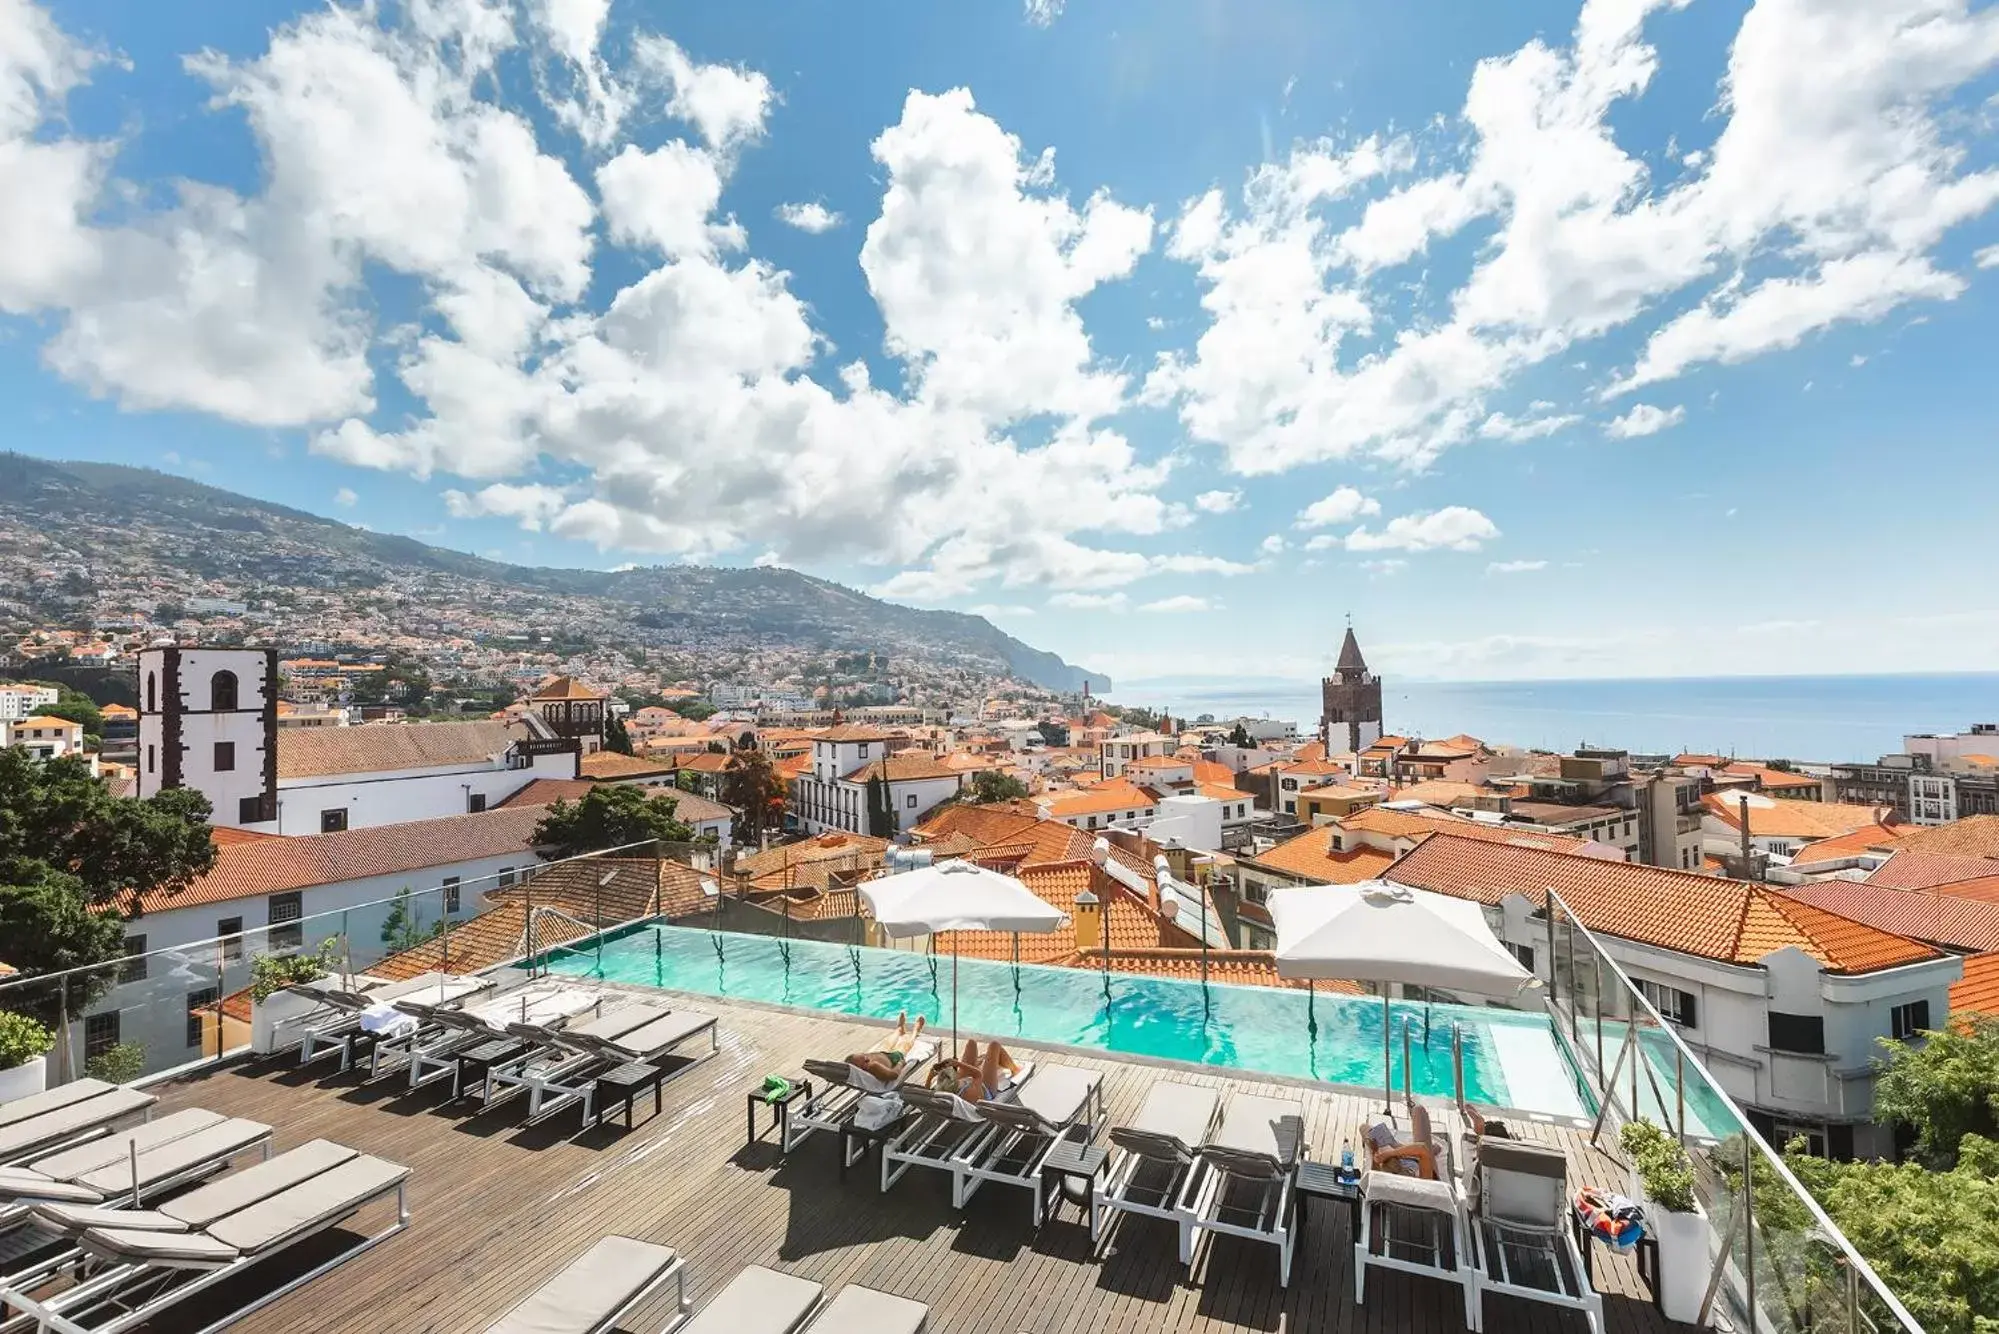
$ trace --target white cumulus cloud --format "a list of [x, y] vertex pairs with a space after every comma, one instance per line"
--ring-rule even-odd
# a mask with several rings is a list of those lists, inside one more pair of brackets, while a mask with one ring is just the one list
[[335, 505], [344, 508], [351, 508], [358, 503], [359, 496], [352, 488], [342, 486], [335, 491], [332, 498]]
[[1163, 614], [1177, 614], [1203, 612], [1217, 609], [1218, 605], [1208, 598], [1192, 595], [1175, 595], [1140, 604], [1139, 612]]
[[1614, 439], [1628, 439], [1648, 436], [1678, 425], [1684, 420], [1686, 413], [1683, 404], [1666, 409], [1648, 403], [1637, 403], [1625, 413], [1615, 418], [1605, 426], [1605, 435]]
[[1317, 528], [1347, 523], [1361, 517], [1378, 515], [1382, 511], [1379, 502], [1364, 495], [1355, 488], [1343, 485], [1299, 513], [1295, 526], [1301, 528]]
[[1404, 550], [1414, 552], [1437, 550], [1475, 551], [1485, 542], [1501, 535], [1490, 519], [1475, 509], [1462, 506], [1449, 506], [1432, 512], [1419, 512], [1390, 519], [1378, 533], [1362, 527], [1347, 535], [1343, 543], [1349, 551]]
[[1547, 568], [1548, 561], [1541, 559], [1521, 559], [1515, 560], [1489, 562], [1486, 568], [1488, 574], [1497, 574], [1502, 575], [1541, 571]]
[[1239, 490], [1230, 490], [1218, 489], [1203, 492], [1196, 496], [1194, 502], [1195, 507], [1203, 512], [1219, 514], [1235, 510], [1241, 503], [1244, 494]]
[[774, 211], [774, 216], [783, 223], [796, 229], [815, 234], [824, 233], [842, 225], [844, 218], [840, 213], [829, 209], [822, 203], [812, 202], [791, 202], [780, 204]]

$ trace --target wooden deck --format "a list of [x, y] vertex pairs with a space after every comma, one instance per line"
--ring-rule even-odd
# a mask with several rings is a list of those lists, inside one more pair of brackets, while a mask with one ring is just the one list
[[[1029, 1230], [1024, 1193], [995, 1185], [978, 1193], [962, 1216], [952, 1210], [944, 1174], [915, 1170], [884, 1197], [870, 1166], [840, 1180], [837, 1141], [818, 1134], [782, 1163], [771, 1142], [745, 1147], [744, 1093], [768, 1072], [797, 1072], [801, 1059], [876, 1046], [880, 1029], [845, 1017], [703, 1001], [723, 1017], [721, 1049], [667, 1083], [663, 1115], [653, 1119], [648, 1098], [635, 1129], [579, 1132], [574, 1110], [524, 1130], [518, 1097], [478, 1116], [434, 1087], [412, 1095], [393, 1079], [371, 1088], [322, 1064], [304, 1077], [292, 1066], [241, 1062], [161, 1087], [166, 1106], [202, 1106], [271, 1123], [280, 1149], [321, 1136], [410, 1166], [411, 1228], [240, 1323], [243, 1334], [479, 1331], [598, 1237], [613, 1232], [669, 1243], [686, 1255], [697, 1305], [746, 1264], [768, 1265], [837, 1287], [856, 1282], [927, 1302], [939, 1334], [1102, 1334], [1106, 1331], [1462, 1331], [1459, 1288], [1376, 1269], [1365, 1307], [1353, 1304], [1352, 1241], [1343, 1207], [1316, 1206], [1300, 1242], [1291, 1287], [1278, 1288], [1273, 1246], [1216, 1238], [1190, 1280], [1178, 1267], [1171, 1224], [1126, 1215], [1105, 1258], [1093, 1259], [1083, 1211], [1069, 1204], [1037, 1236]], [[1234, 1089], [1272, 1083], [1063, 1052], [1058, 1059], [1101, 1069], [1113, 1122], [1133, 1113], [1148, 1083], [1162, 1076]], [[1614, 1334], [1663, 1334], [1670, 1329], [1645, 1299], [1629, 1264], [1598, 1251], [1597, 1277]], [[1329, 1159], [1370, 1115], [1373, 1100], [1303, 1084], [1313, 1156]], [[1549, 1306], [1488, 1297], [1485, 1327], [1500, 1334], [1585, 1329], [1581, 1317]], [[1520, 1125], [1522, 1136], [1560, 1144], [1580, 1181], [1621, 1183], [1622, 1169], [1588, 1149], [1581, 1132]], [[279, 1281], [290, 1256], [201, 1302], [203, 1321]], [[664, 1306], [625, 1321], [632, 1334], [661, 1328]], [[357, 1230], [377, 1227], [381, 1206], [352, 1220]], [[152, 1328], [194, 1328], [192, 1319]]]

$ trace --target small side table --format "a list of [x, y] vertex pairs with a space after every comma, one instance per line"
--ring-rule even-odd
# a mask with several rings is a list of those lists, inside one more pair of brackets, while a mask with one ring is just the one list
[[[1635, 1244], [1635, 1263], [1640, 1278], [1650, 1286], [1653, 1305], [1663, 1314], [1663, 1288], [1660, 1282], [1660, 1258], [1657, 1240], [1647, 1231]], [[1584, 1223], [1581, 1212], [1572, 1204], [1569, 1209], [1570, 1220], [1584, 1268], [1584, 1281], [1594, 1287], [1594, 1246], [1601, 1241]]]
[[526, 1044], [514, 1038], [495, 1038], [478, 1044], [458, 1054], [453, 1084], [453, 1098], [464, 1096], [472, 1083], [486, 1083], [488, 1074], [491, 1069], [517, 1057], [527, 1050]]
[[[901, 1132], [916, 1114], [912, 1109], [886, 1125], [872, 1129], [860, 1127], [850, 1118], [840, 1127], [840, 1176], [844, 1181], [851, 1166], [857, 1161], [864, 1161], [871, 1151], [879, 1152], [881, 1146]], [[852, 1146], [856, 1140], [860, 1142], [860, 1149], [857, 1155]]]
[[650, 1088], [654, 1101], [654, 1115], [659, 1116], [662, 1107], [661, 1094], [663, 1075], [662, 1067], [644, 1062], [631, 1062], [597, 1076], [595, 1124], [601, 1126], [605, 1120], [608, 1103], [622, 1102], [625, 1128], [629, 1131], [633, 1128], [635, 1096]]
[[1083, 1193], [1082, 1204], [1088, 1210], [1095, 1181], [1105, 1164], [1108, 1152], [1107, 1147], [1087, 1141], [1065, 1138], [1049, 1150], [1044, 1160], [1043, 1178], [1055, 1177], [1054, 1189], [1047, 1194], [1046, 1217], [1052, 1217], [1065, 1196], [1068, 1183], [1072, 1180], [1080, 1181]]
[[1294, 1180], [1299, 1212], [1299, 1233], [1305, 1232], [1309, 1200], [1320, 1199], [1344, 1201], [1348, 1208], [1351, 1236], [1358, 1238], [1360, 1230], [1361, 1193], [1358, 1175], [1350, 1180], [1341, 1178], [1337, 1163], [1305, 1160], [1298, 1164]]
[[771, 1109], [771, 1128], [779, 1132], [779, 1143], [781, 1150], [788, 1138], [789, 1111], [792, 1104], [800, 1100], [809, 1101], [812, 1095], [812, 1085], [809, 1079], [800, 1078], [791, 1082], [792, 1086], [785, 1096], [775, 1101], [769, 1100], [759, 1091], [751, 1091], [746, 1097], [746, 1132], [749, 1144], [754, 1145], [760, 1137], [757, 1127], [757, 1110], [760, 1105]]

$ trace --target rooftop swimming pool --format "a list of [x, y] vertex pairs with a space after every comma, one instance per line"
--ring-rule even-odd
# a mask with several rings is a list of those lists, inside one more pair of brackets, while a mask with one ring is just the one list
[[[1118, 973], [1103, 974], [1074, 968], [1011, 964], [967, 959], [958, 964], [958, 1027], [967, 1036], [1017, 1038], [1365, 1087], [1382, 1086], [1382, 1014], [1379, 999], [1217, 984], [1198, 983]], [[922, 1015], [949, 1035], [953, 959], [941, 954], [648, 925], [606, 940], [598, 947], [550, 950], [544, 959], [554, 973], [877, 1018]], [[1453, 1021], [1462, 1025], [1466, 1097], [1475, 1103], [1571, 1117], [1588, 1116], [1575, 1076], [1543, 1013], [1398, 1001], [1390, 1006], [1392, 1078], [1398, 1091], [1403, 1081], [1402, 1032], [1409, 1025], [1415, 1093], [1445, 1099], [1453, 1094], [1451, 1039]]]

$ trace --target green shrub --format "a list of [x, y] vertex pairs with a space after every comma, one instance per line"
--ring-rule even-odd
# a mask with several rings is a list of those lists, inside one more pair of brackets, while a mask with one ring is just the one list
[[254, 1003], [262, 1003], [274, 993], [290, 985], [314, 981], [331, 973], [331, 962], [334, 939], [329, 937], [316, 952], [274, 955], [260, 955], [252, 960], [251, 996]]
[[134, 1041], [124, 1041], [111, 1046], [86, 1061], [85, 1073], [90, 1077], [118, 1084], [130, 1083], [144, 1074], [145, 1050], [141, 1043]]
[[1649, 1120], [1641, 1118], [1626, 1123], [1620, 1130], [1620, 1146], [1631, 1160], [1649, 1200], [1665, 1212], [1694, 1213], [1694, 1177], [1691, 1162], [1677, 1139]]
[[46, 1026], [27, 1016], [9, 1012], [0, 1012], [0, 1069], [12, 1069], [23, 1065], [50, 1050], [54, 1043], [54, 1035]]

